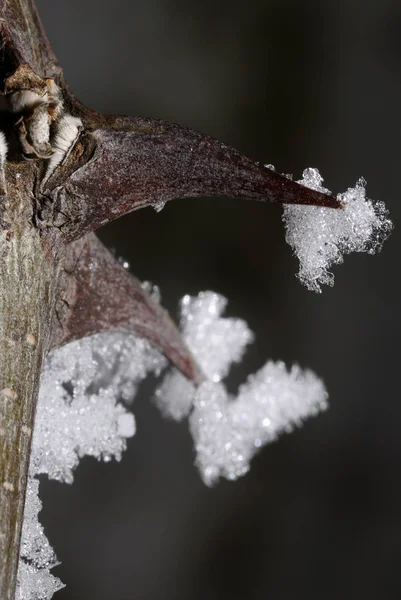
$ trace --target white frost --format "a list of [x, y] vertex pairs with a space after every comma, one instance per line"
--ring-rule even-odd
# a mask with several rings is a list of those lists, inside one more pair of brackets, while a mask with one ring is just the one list
[[[218, 294], [211, 292], [201, 292], [196, 299], [186, 295], [180, 303], [181, 315], [180, 325], [184, 338], [205, 375], [212, 381], [217, 382], [227, 375], [232, 362], [240, 362], [245, 351], [245, 346], [253, 341], [253, 335], [243, 320], [231, 318], [220, 318], [227, 305], [227, 300]], [[179, 421], [187, 416], [191, 409], [195, 386], [175, 369], [170, 369], [156, 393], [156, 402], [164, 415]]]
[[42, 506], [38, 496], [39, 482], [35, 476], [45, 472], [50, 478], [71, 483], [73, 479], [73, 471], [83, 456], [90, 456], [107, 461], [113, 458], [119, 460], [126, 445], [126, 439], [135, 434], [135, 421], [133, 415], [126, 410], [119, 400], [131, 400], [136, 392], [137, 384], [151, 371], [158, 373], [167, 363], [146, 341], [130, 336], [115, 333], [96, 335], [68, 345], [48, 357], [42, 377], [32, 448], [18, 576], [17, 600], [48, 600], [64, 585], [49, 572], [58, 562], [38, 520], [38, 515]]
[[[321, 292], [321, 284], [334, 285], [334, 276], [329, 270], [332, 265], [342, 263], [344, 254], [355, 252], [366, 252], [372, 255], [379, 250], [392, 229], [392, 224], [388, 217], [388, 212], [383, 202], [373, 202], [366, 197], [365, 181], [361, 178], [354, 187], [337, 197], [343, 205], [342, 209], [297, 205], [285, 205], [283, 211], [283, 220], [287, 229], [286, 238], [300, 262], [299, 279], [310, 290]], [[307, 187], [325, 192], [330, 192], [322, 186], [323, 180], [317, 169], [310, 168], [304, 171], [303, 179], [298, 182]]]
[[21, 543], [16, 600], [49, 600], [55, 592], [64, 587], [61, 581], [50, 573], [51, 569], [58, 564], [57, 558], [44, 533], [43, 528], [38, 519], [38, 515], [42, 507], [39, 497], [39, 481], [31, 475], [28, 480], [23, 529], [23, 533]]
[[276, 439], [279, 434], [301, 424], [302, 420], [326, 408], [327, 395], [322, 382], [311, 371], [303, 371], [296, 365], [288, 372], [283, 363], [268, 363], [240, 387], [237, 398], [230, 397], [221, 379], [226, 376], [232, 362], [240, 362], [246, 346], [254, 338], [244, 321], [220, 317], [226, 306], [226, 299], [212, 292], [202, 292], [197, 298], [185, 297], [181, 307], [182, 313], [181, 326], [186, 341], [208, 379], [197, 389], [175, 370], [167, 374], [156, 393], [156, 401], [163, 413], [178, 420], [189, 415], [190, 429], [194, 439], [196, 454], [196, 463], [206, 484], [211, 486], [221, 475], [233, 481], [248, 471], [250, 460], [261, 446]]
[[[126, 439], [135, 434], [135, 420], [119, 400], [131, 401], [139, 383], [149, 372], [159, 373], [167, 361], [145, 341], [134, 337], [116, 333], [96, 335], [68, 345], [48, 357], [42, 377], [33, 441], [18, 577], [17, 600], [47, 600], [64, 585], [49, 572], [58, 562], [38, 520], [41, 504], [38, 495], [38, 474], [47, 474], [50, 478], [72, 483], [74, 470], [83, 456], [91, 456], [108, 461], [112, 458], [119, 460], [126, 445]], [[223, 317], [227, 302], [223, 297], [212, 292], [202, 292], [195, 298], [185, 296], [181, 303], [181, 328], [188, 345], [207, 378], [197, 389], [173, 368], [167, 373], [157, 392], [157, 402], [165, 414], [177, 419], [188, 416], [196, 452], [196, 463], [206, 484], [211, 485], [221, 476], [233, 480], [247, 472], [250, 461], [259, 448], [326, 407], [326, 393], [322, 383], [311, 371], [303, 371], [296, 366], [288, 372], [283, 363], [268, 363], [239, 388], [237, 398], [231, 398], [222, 382], [232, 364], [241, 360], [246, 347], [253, 339], [253, 335], [243, 320]]]
[[223, 384], [203, 383], [197, 391], [194, 400], [194, 410], [190, 417], [190, 427], [194, 440], [197, 454], [196, 463], [206, 484], [211, 486], [221, 475], [232, 481], [247, 473], [250, 467], [250, 461], [260, 447], [276, 439], [280, 433], [292, 431], [293, 427], [301, 425], [303, 419], [314, 415], [327, 407], [326, 400], [327, 396], [322, 382], [310, 371], [303, 371], [296, 365], [288, 372], [283, 362], [268, 362], [263, 368], [249, 378], [240, 388], [236, 399], [229, 396]]

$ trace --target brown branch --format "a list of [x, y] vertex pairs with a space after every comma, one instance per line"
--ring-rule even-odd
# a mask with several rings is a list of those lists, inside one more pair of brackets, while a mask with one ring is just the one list
[[[36, 164], [8, 163], [3, 174], [7, 192], [0, 205], [0, 454], [0, 600], [14, 600], [19, 559], [27, 477], [34, 420], [42, 362], [49, 345], [50, 323], [55, 301], [55, 289], [58, 279], [58, 260], [45, 255], [39, 232], [32, 227], [33, 210], [32, 199], [38, 169]], [[6, 84], [18, 69], [21, 74], [16, 90], [9, 88], [10, 92], [30, 89], [33, 80], [48, 77], [60, 77], [60, 71], [43, 31], [33, 0], [0, 0], [0, 91], [5, 91]]]
[[59, 269], [57, 260], [50, 260], [45, 255], [38, 231], [30, 225], [32, 211], [31, 192], [36, 174], [35, 166], [28, 163], [24, 165], [7, 165], [8, 194], [12, 201], [7, 202], [5, 218], [10, 225], [9, 229], [0, 232], [0, 456], [0, 600], [14, 600], [21, 531], [23, 520], [27, 474], [29, 466], [31, 442], [40, 376], [43, 359], [48, 350], [50, 331], [50, 321], [55, 302], [55, 288], [57, 284]]

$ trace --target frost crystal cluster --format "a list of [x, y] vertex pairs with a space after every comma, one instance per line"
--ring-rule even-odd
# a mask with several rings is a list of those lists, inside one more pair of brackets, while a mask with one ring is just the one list
[[[286, 240], [293, 249], [300, 262], [299, 278], [304, 285], [311, 290], [321, 292], [320, 284], [334, 285], [334, 275], [328, 270], [332, 265], [342, 263], [344, 254], [355, 252], [367, 252], [371, 254], [378, 252], [392, 229], [392, 224], [388, 217], [388, 212], [383, 202], [373, 202], [366, 197], [365, 180], [360, 179], [354, 188], [350, 188], [338, 197], [344, 208], [334, 210], [330, 208], [312, 206], [284, 205], [283, 220], [287, 229]], [[317, 169], [310, 168], [303, 171], [303, 179], [298, 182], [310, 188], [328, 193], [327, 189], [322, 186], [323, 180]]]
[[[17, 600], [47, 600], [64, 585], [49, 572], [58, 562], [38, 520], [41, 504], [38, 495], [39, 482], [35, 476], [46, 473], [50, 478], [72, 483], [74, 470], [83, 456], [91, 456], [108, 461], [112, 458], [119, 460], [127, 439], [135, 434], [134, 416], [126, 410], [121, 401], [130, 401], [136, 393], [138, 383], [150, 372], [159, 373], [166, 363], [165, 359], [144, 340], [122, 334], [113, 333], [96, 335], [68, 345], [49, 356], [43, 373], [34, 434], [19, 567]], [[212, 485], [220, 475], [233, 480], [247, 472], [251, 458], [260, 447], [326, 406], [326, 393], [320, 380], [309, 371], [303, 372], [296, 366], [288, 373], [283, 363], [269, 363], [240, 387], [237, 399], [230, 397], [221, 381], [227, 374], [232, 363], [241, 361], [246, 346], [254, 337], [243, 320], [222, 317], [227, 301], [216, 293], [206, 292], [195, 298], [185, 296], [181, 303], [181, 321], [184, 337], [203, 370], [206, 380], [197, 389], [176, 370], [169, 370], [157, 391], [157, 403], [166, 415], [179, 419], [189, 415], [190, 427], [195, 443], [197, 465], [205, 482]]]
[[295, 365], [289, 372], [282, 362], [269, 362], [240, 387], [236, 398], [230, 396], [222, 382], [232, 363], [241, 361], [246, 345], [252, 341], [253, 335], [243, 320], [222, 317], [227, 301], [221, 296], [212, 292], [204, 292], [193, 298], [185, 296], [181, 304], [181, 326], [184, 337], [206, 376], [206, 381], [196, 388], [176, 370], [168, 373], [156, 393], [156, 401], [164, 414], [178, 420], [189, 415], [190, 430], [194, 439], [196, 462], [205, 483], [211, 486], [221, 476], [233, 480], [247, 473], [251, 459], [261, 446], [276, 439], [279, 434], [301, 424], [303, 419], [316, 414], [326, 407], [327, 394], [321, 381], [310, 371], [303, 371]]
[[23, 528], [18, 578], [17, 600], [49, 600], [64, 584], [49, 572], [58, 562], [38, 520], [42, 505], [38, 495], [39, 482], [36, 475], [47, 474], [50, 478], [71, 483], [73, 479], [73, 471], [83, 456], [90, 456], [107, 461], [113, 458], [119, 460], [126, 445], [126, 439], [135, 434], [135, 421], [133, 415], [124, 408], [120, 401], [132, 399], [138, 383], [151, 371], [158, 373], [165, 365], [165, 359], [150, 347], [146, 341], [122, 334], [98, 334], [70, 344], [48, 356], [42, 378], [33, 440]]

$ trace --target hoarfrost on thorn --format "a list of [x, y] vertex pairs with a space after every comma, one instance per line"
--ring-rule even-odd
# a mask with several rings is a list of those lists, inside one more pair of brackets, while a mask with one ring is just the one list
[[[369, 200], [366, 196], [366, 181], [361, 178], [354, 188], [350, 188], [338, 197], [344, 207], [340, 209], [300, 205], [285, 205], [283, 209], [283, 219], [286, 229], [286, 240], [292, 248], [300, 263], [298, 277], [307, 288], [321, 293], [321, 285], [325, 284], [330, 286], [334, 285], [334, 276], [329, 270], [332, 265], [343, 263], [344, 255], [353, 252], [366, 252], [372, 255], [380, 250], [383, 243], [390, 233], [393, 227], [383, 202]], [[327, 189], [323, 187], [323, 179], [317, 169], [310, 168], [303, 171], [303, 177], [299, 182], [307, 187], [328, 193]]]

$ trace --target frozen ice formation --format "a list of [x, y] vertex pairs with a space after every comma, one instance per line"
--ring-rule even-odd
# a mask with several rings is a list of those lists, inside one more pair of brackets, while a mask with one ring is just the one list
[[[64, 584], [49, 572], [58, 562], [38, 520], [38, 515], [42, 506], [38, 496], [39, 482], [36, 475], [47, 474], [50, 478], [72, 483], [74, 470], [82, 457], [87, 455], [108, 461], [112, 458], [119, 460], [126, 445], [126, 439], [135, 433], [135, 417], [120, 403], [131, 401], [141, 380], [150, 372], [158, 374], [167, 361], [144, 340], [122, 334], [97, 334], [66, 346], [48, 356], [42, 378], [32, 448], [18, 576], [17, 600], [49, 600]], [[222, 317], [227, 301], [221, 296], [212, 292], [204, 292], [193, 298], [185, 295], [181, 303], [181, 325], [185, 339], [207, 378], [197, 389], [173, 368], [167, 373], [157, 392], [157, 403], [166, 415], [178, 419], [188, 416], [196, 450], [196, 463], [205, 482], [211, 486], [221, 475], [233, 480], [247, 472], [251, 458], [261, 446], [326, 407], [326, 394], [323, 384], [313, 373], [294, 367], [288, 372], [283, 363], [269, 362], [240, 387], [236, 400], [229, 396], [222, 382], [232, 364], [241, 360], [246, 347], [254, 338], [244, 320]]]
[[196, 463], [206, 484], [213, 485], [221, 475], [232, 481], [249, 471], [251, 458], [262, 446], [277, 439], [279, 434], [292, 431], [293, 427], [302, 424], [303, 419], [314, 415], [326, 408], [326, 393], [322, 382], [309, 370], [303, 371], [296, 365], [288, 372], [283, 362], [269, 362], [255, 374], [249, 377], [247, 382], [239, 387], [237, 398], [231, 398], [222, 383], [206, 382], [200, 386], [194, 398], [194, 409], [190, 417], [190, 428], [194, 439], [197, 456]]
[[[343, 205], [342, 209], [297, 205], [285, 205], [283, 209], [283, 219], [286, 229], [286, 240], [292, 248], [300, 263], [298, 277], [307, 288], [321, 293], [321, 284], [334, 285], [334, 276], [329, 270], [332, 265], [342, 263], [344, 254], [355, 252], [365, 252], [372, 254], [378, 252], [391, 231], [393, 226], [388, 217], [388, 212], [383, 202], [373, 202], [366, 197], [365, 181], [361, 178], [354, 187], [337, 196]], [[303, 171], [303, 179], [298, 182], [310, 188], [326, 192], [330, 191], [322, 186], [323, 180], [317, 169], [310, 168]]]
[[45, 472], [50, 478], [71, 483], [73, 479], [73, 471], [83, 456], [90, 456], [107, 461], [113, 458], [119, 460], [126, 445], [126, 439], [135, 434], [135, 421], [133, 415], [125, 409], [119, 400], [130, 401], [136, 391], [137, 384], [151, 371], [158, 373], [166, 364], [165, 359], [144, 340], [122, 334], [115, 333], [96, 335], [68, 345], [50, 355], [47, 360], [42, 377], [32, 447], [18, 575], [17, 600], [49, 600], [64, 584], [49, 572], [58, 562], [38, 520], [42, 505], [38, 496], [39, 482], [36, 476]]
[[[244, 353], [246, 345], [253, 341], [253, 335], [243, 320], [231, 318], [220, 318], [227, 305], [227, 300], [218, 294], [211, 292], [201, 292], [196, 299], [186, 295], [180, 302], [181, 314], [180, 328], [188, 345], [207, 378], [214, 382], [218, 382], [227, 375], [232, 362], [240, 362]], [[170, 369], [156, 393], [156, 402], [163, 413], [167, 416], [179, 421], [187, 416], [191, 410], [195, 386], [175, 369]]]
[[156, 393], [156, 402], [164, 414], [178, 420], [189, 415], [190, 430], [194, 439], [197, 466], [205, 483], [212, 486], [221, 475], [233, 481], [249, 470], [249, 462], [261, 446], [276, 439], [280, 433], [290, 430], [304, 419], [326, 408], [327, 396], [323, 383], [310, 371], [303, 371], [295, 365], [289, 372], [283, 363], [269, 362], [240, 387], [236, 399], [230, 396], [221, 380], [226, 376], [232, 363], [240, 361], [247, 345], [252, 341], [253, 335], [242, 320], [221, 317], [226, 305], [226, 299], [212, 292], [202, 292], [195, 299], [187, 296], [182, 301], [181, 327], [186, 341], [206, 376], [206, 381], [196, 388], [175, 370], [168, 372]]
[[21, 539], [20, 557], [18, 573], [18, 582], [16, 596], [16, 600], [49, 600], [55, 592], [64, 587], [60, 579], [51, 574], [50, 570], [58, 564], [57, 558], [44, 533], [43, 528], [38, 519], [38, 515], [42, 507], [39, 497], [39, 479], [29, 476], [25, 504], [25, 509], [22, 540]]

